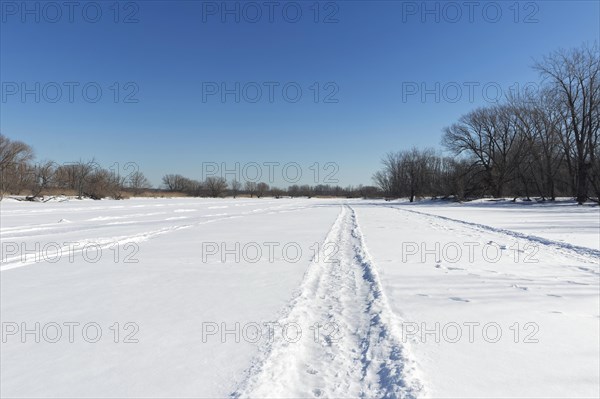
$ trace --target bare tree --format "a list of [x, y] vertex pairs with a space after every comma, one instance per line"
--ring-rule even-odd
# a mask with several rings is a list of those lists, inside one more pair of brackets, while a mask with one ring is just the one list
[[78, 160], [80, 161], [66, 163], [56, 167], [54, 173], [54, 186], [65, 189], [74, 190], [76, 195], [80, 199], [84, 196], [89, 184], [91, 175], [101, 169], [94, 159], [88, 161]]
[[410, 203], [418, 196], [421, 196], [428, 191], [432, 176], [433, 168], [433, 163], [435, 160], [435, 152], [431, 149], [420, 150], [414, 147], [412, 150], [400, 154], [400, 162], [401, 182], [408, 191]]
[[588, 184], [589, 174], [593, 167], [597, 153], [599, 142], [600, 116], [599, 112], [600, 102], [600, 57], [597, 43], [593, 46], [586, 46], [568, 51], [559, 49], [534, 65], [550, 87], [552, 92], [556, 98], [556, 104], [560, 107], [563, 129], [561, 137], [573, 183], [575, 197], [580, 205], [588, 199]]
[[36, 199], [43, 191], [53, 183], [53, 179], [57, 169], [55, 163], [52, 161], [45, 161], [33, 166], [33, 178], [31, 186], [31, 195], [26, 198], [32, 201]]
[[553, 95], [546, 90], [542, 90], [538, 95], [528, 97], [525, 101], [519, 100], [513, 100], [514, 107], [519, 123], [519, 128], [523, 139], [523, 144], [527, 150], [523, 158], [523, 165], [519, 169], [526, 169], [530, 176], [524, 183], [526, 191], [528, 191], [528, 184], [532, 182], [542, 199], [549, 198], [555, 200], [559, 176], [563, 168], [565, 156], [561, 142], [561, 118]]
[[151, 188], [151, 184], [142, 172], [136, 171], [130, 175], [128, 183], [129, 188], [132, 189], [134, 195], [138, 195], [143, 191]]
[[277, 187], [272, 187], [270, 190], [271, 194], [274, 198], [279, 199], [283, 197], [284, 191], [281, 189]]
[[237, 180], [234, 179], [231, 183], [231, 191], [233, 198], [236, 198], [238, 194], [242, 187], [241, 183]]
[[444, 129], [443, 144], [457, 155], [466, 154], [474, 164], [481, 167], [485, 177], [486, 184], [495, 197], [502, 197], [507, 183], [516, 178], [515, 172], [521, 161], [522, 157], [526, 150], [522, 144], [522, 137], [519, 133], [518, 119], [512, 106], [496, 106], [488, 108], [480, 108], [461, 117], [458, 123]]
[[394, 197], [400, 197], [405, 195], [409, 197], [410, 202], [414, 201], [416, 197], [432, 192], [431, 185], [433, 181], [433, 175], [437, 161], [437, 157], [433, 149], [427, 149], [421, 150], [414, 148], [408, 151], [403, 151], [395, 153], [389, 153], [382, 161], [384, 168], [382, 171], [376, 173], [373, 178], [376, 184], [383, 190], [386, 195]]
[[196, 180], [190, 179], [183, 177], [181, 181], [182, 187], [181, 191], [187, 194], [195, 197], [199, 197], [203, 195], [204, 186], [202, 182]]
[[260, 183], [256, 184], [256, 189], [257, 197], [260, 198], [269, 190], [269, 185], [263, 182], [258, 182]]
[[72, 167], [74, 180], [75, 180], [75, 188], [77, 192], [78, 199], [82, 199], [85, 194], [86, 189], [92, 174], [100, 169], [97, 163], [93, 159], [89, 161], [83, 161], [81, 160], [70, 165]]
[[33, 151], [30, 146], [20, 141], [13, 141], [0, 133], [0, 201], [6, 192], [19, 193], [23, 189], [25, 184], [30, 176], [30, 168], [29, 163], [33, 158]]
[[300, 189], [298, 185], [292, 185], [288, 187], [288, 195], [293, 198], [300, 196]]
[[257, 183], [255, 182], [250, 181], [246, 181], [245, 186], [245, 191], [250, 195], [251, 199], [255, 193], [256, 195], [257, 187]]
[[205, 186], [208, 191], [210, 196], [214, 198], [220, 197], [227, 188], [227, 184], [226, 179], [222, 177], [211, 176], [206, 178], [205, 182]]
[[86, 182], [85, 191], [85, 195], [93, 199], [97, 200], [108, 197], [115, 199], [122, 199], [125, 197], [123, 191], [125, 184], [125, 178], [105, 169], [95, 169], [89, 176]]
[[372, 179], [375, 183], [383, 192], [385, 196], [393, 196], [392, 178], [388, 170], [381, 170], [383, 171], [378, 171], [374, 174]]
[[177, 174], [168, 174], [163, 176], [162, 180], [163, 184], [168, 191], [175, 192], [181, 192], [185, 191], [186, 187], [186, 178], [181, 175]]
[[299, 188], [301, 195], [306, 196], [309, 198], [310, 198], [314, 195], [314, 191], [312, 187], [309, 185], [301, 185]]

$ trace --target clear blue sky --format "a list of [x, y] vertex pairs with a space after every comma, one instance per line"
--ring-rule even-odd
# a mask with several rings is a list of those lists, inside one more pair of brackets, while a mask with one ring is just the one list
[[[426, 2], [433, 13], [422, 15], [423, 2], [365, 1], [320, 2], [315, 8], [315, 1], [278, 2], [270, 23], [269, 7], [260, 1], [244, 7], [245, 3], [227, 2], [229, 8], [240, 7], [239, 24], [233, 15], [222, 15], [222, 2], [184, 1], [143, 1], [131, 2], [97, 1], [83, 10], [84, 1], [71, 11], [63, 5], [59, 12], [44, 2], [27, 2], [27, 11], [20, 2], [3, 1], [0, 47], [2, 94], [0, 132], [33, 145], [38, 158], [63, 162], [94, 157], [105, 166], [132, 161], [157, 185], [163, 173], [179, 173], [201, 179], [202, 163], [298, 162], [306, 176], [311, 176], [308, 167], [315, 163], [337, 162], [340, 185], [370, 183], [384, 153], [417, 145], [439, 147], [442, 128], [454, 122], [462, 114], [487, 101], [481, 88], [487, 84], [490, 100], [499, 85], [504, 90], [539, 79], [531, 68], [533, 60], [561, 47], [566, 48], [600, 40], [600, 10], [598, 1], [524, 1], [477, 2], [472, 11], [459, 0], [460, 14], [445, 2]], [[207, 82], [225, 83], [231, 88], [254, 81], [263, 86], [261, 100], [252, 104], [256, 87], [249, 85], [237, 104], [232, 93], [222, 103], [220, 95], [207, 95]], [[302, 89], [302, 97], [296, 104], [284, 98], [281, 87], [292, 81]], [[434, 87], [439, 82], [440, 102], [431, 94], [422, 99], [420, 93], [408, 95], [407, 88]], [[84, 99], [83, 86], [93, 81], [102, 91], [102, 98], [94, 104], [95, 85], [88, 85], [88, 100]], [[22, 98], [23, 83], [33, 91], [39, 81], [39, 104], [32, 93]], [[272, 103], [265, 82], [277, 82]], [[477, 82], [472, 102], [465, 82]], [[335, 103], [325, 103], [323, 99], [336, 88]], [[72, 102], [65, 82], [76, 82]], [[137, 87], [136, 103], [123, 102]], [[314, 100], [315, 81], [321, 91], [318, 103]], [[462, 87], [462, 96], [452, 103], [456, 96], [456, 84]], [[292, 24], [299, 4], [303, 16]], [[57, 102], [56, 84], [63, 88]], [[255, 4], [261, 7], [262, 16], [257, 17]], [[296, 94], [293, 87], [288, 91], [289, 99]], [[323, 23], [327, 17], [338, 22]], [[314, 22], [317, 7], [319, 23]]]

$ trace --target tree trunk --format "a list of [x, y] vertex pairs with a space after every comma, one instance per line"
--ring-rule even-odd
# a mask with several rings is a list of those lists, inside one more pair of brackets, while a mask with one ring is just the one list
[[577, 202], [581, 205], [588, 199], [587, 184], [588, 176], [587, 178], [588, 166], [583, 160], [578, 162], [577, 177], [577, 185], [576, 198]]

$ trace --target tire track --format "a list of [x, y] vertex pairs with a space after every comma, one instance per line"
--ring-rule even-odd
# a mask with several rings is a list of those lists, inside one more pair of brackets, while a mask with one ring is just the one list
[[396, 210], [415, 214], [433, 220], [439, 220], [453, 223], [465, 226], [475, 231], [484, 232], [490, 232], [514, 238], [528, 241], [536, 245], [542, 245], [548, 249], [565, 256], [569, 256], [578, 260], [598, 265], [600, 258], [600, 250], [595, 249], [552, 240], [532, 235], [521, 233], [514, 231], [466, 221], [409, 209], [405, 209], [395, 206], [386, 206]]
[[[310, 206], [287, 207], [290, 205], [279, 205], [273, 207], [263, 208], [256, 210], [210, 219], [182, 225], [174, 225], [150, 231], [145, 231], [135, 234], [121, 236], [103, 237], [98, 237], [74, 240], [68, 240], [64, 243], [72, 245], [75, 241], [80, 248], [90, 244], [97, 244], [101, 250], [108, 249], [116, 244], [121, 245], [129, 243], [138, 243], [146, 241], [162, 235], [177, 231], [220, 221], [250, 216], [255, 216], [271, 212], [279, 213], [303, 210], [309, 208]], [[0, 272], [11, 270], [34, 264], [41, 263], [39, 259], [52, 259], [62, 253], [70, 253], [70, 245], [63, 245], [59, 247], [51, 246], [50, 250], [42, 250], [35, 252], [29, 252], [24, 260], [21, 253], [15, 256], [9, 257], [0, 252]], [[78, 232], [93, 230], [106, 226], [102, 225], [91, 228], [81, 228]], [[81, 251], [74, 251], [73, 256], [81, 257]], [[10, 238], [2, 238], [3, 242]], [[6, 249], [3, 245], [2, 252]]]
[[414, 366], [400, 342], [399, 325], [389, 307], [380, 285], [377, 272], [366, 250], [354, 210], [348, 206], [344, 206], [324, 242], [336, 244], [338, 252], [335, 261], [329, 260], [324, 250], [310, 264], [300, 287], [300, 293], [287, 307], [286, 315], [278, 321], [279, 326], [294, 323], [305, 326], [320, 322], [336, 326], [336, 333], [315, 341], [312, 336], [293, 342], [287, 342], [280, 336], [261, 348], [263, 355], [254, 361], [240, 385], [230, 396], [237, 397], [345, 397], [414, 398], [423, 388], [415, 376]]

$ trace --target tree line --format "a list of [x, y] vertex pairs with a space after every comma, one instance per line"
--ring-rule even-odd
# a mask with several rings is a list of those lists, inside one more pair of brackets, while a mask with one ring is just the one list
[[202, 181], [191, 179], [178, 174], [168, 174], [162, 177], [162, 186], [166, 191], [174, 193], [183, 193], [190, 196], [201, 197], [214, 197], [231, 196], [235, 198], [240, 195], [259, 198], [265, 196], [280, 197], [284, 196], [295, 197], [326, 197], [324, 196], [355, 198], [361, 197], [370, 198], [383, 195], [381, 191], [375, 186], [348, 186], [344, 188], [327, 184], [312, 185], [290, 185], [286, 190], [271, 186], [264, 182], [247, 181], [243, 182], [236, 180], [229, 182], [224, 177], [211, 176]]
[[249, 196], [259, 198], [265, 196], [279, 197], [283, 196], [298, 197], [331, 196], [353, 198], [382, 196], [380, 190], [373, 186], [344, 187], [327, 185], [292, 185], [285, 189], [270, 186], [263, 182], [247, 181], [243, 183], [236, 180], [229, 182], [221, 177], [211, 176], [202, 181], [191, 179], [178, 174], [163, 175], [161, 188], [154, 188], [144, 174], [136, 168], [126, 175], [122, 175], [117, 171], [101, 167], [94, 159], [85, 161], [81, 160], [61, 164], [51, 161], [33, 162], [34, 152], [30, 146], [20, 141], [12, 140], [0, 133], [0, 200], [6, 195], [25, 195], [26, 200], [34, 201], [50, 194], [60, 194], [73, 195], [80, 199], [85, 198], [100, 199], [104, 198], [123, 199], [131, 196], [183, 195], [197, 197]]
[[7, 194], [14, 195], [25, 194], [27, 200], [33, 201], [44, 195], [51, 193], [68, 193], [80, 199], [85, 197], [95, 199], [110, 198], [123, 199], [151, 188], [151, 184], [142, 172], [135, 171], [126, 177], [112, 170], [101, 167], [94, 159], [86, 161], [82, 160], [61, 164], [51, 161], [33, 162], [34, 154], [33, 149], [28, 145], [20, 141], [11, 140], [0, 133], [0, 200]]
[[600, 201], [600, 60], [598, 44], [570, 50], [558, 50], [534, 64], [534, 68], [540, 73], [541, 83], [538, 91], [511, 95], [502, 103], [478, 108], [460, 117], [458, 121], [443, 130], [442, 145], [450, 155], [444, 156], [432, 148], [421, 149], [417, 148], [387, 154], [382, 161], [383, 168], [372, 177], [375, 183], [388, 197], [408, 197], [411, 202], [416, 198], [425, 196], [454, 198], [460, 200], [490, 196], [498, 198], [509, 196], [529, 199], [533, 196], [553, 201], [557, 196], [572, 196], [581, 204], [588, 200]]

